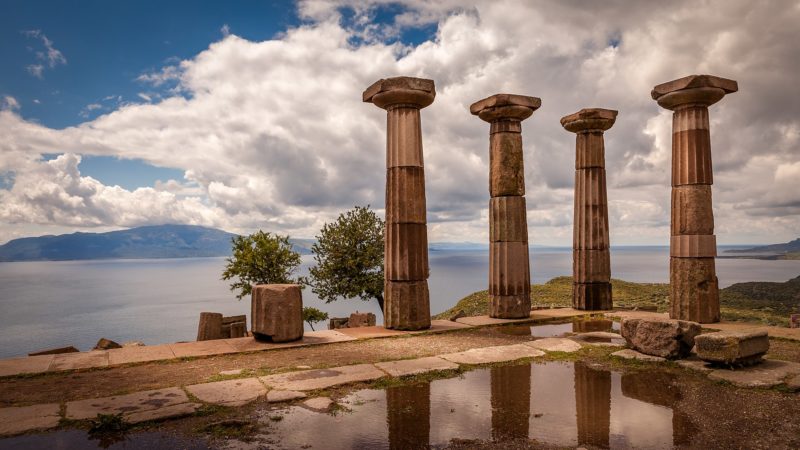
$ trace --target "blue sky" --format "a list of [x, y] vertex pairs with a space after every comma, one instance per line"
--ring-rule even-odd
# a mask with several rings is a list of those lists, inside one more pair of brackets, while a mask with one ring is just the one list
[[106, 230], [163, 223], [200, 224], [242, 233], [262, 229], [313, 238], [322, 225], [353, 206], [369, 204], [382, 215], [385, 177], [385, 112], [361, 102], [362, 90], [380, 78], [404, 74], [435, 80], [437, 99], [422, 113], [430, 241], [485, 242], [487, 238], [488, 126], [468, 113], [469, 104], [498, 92], [540, 96], [543, 105], [523, 126], [529, 233], [534, 245], [568, 245], [571, 241], [575, 138], [560, 127], [559, 118], [589, 106], [620, 110], [616, 124], [605, 135], [611, 239], [613, 245], [666, 244], [669, 240], [671, 116], [648, 95], [654, 85], [695, 73], [708, 73], [737, 80], [741, 89], [711, 107], [714, 172], [715, 229], [720, 244], [765, 243], [795, 239], [800, 232], [800, 196], [796, 188], [800, 173], [800, 88], [794, 75], [800, 71], [800, 6], [795, 2], [771, 2], [754, 9], [749, 0], [680, 0], [664, 3], [487, 0], [397, 1], [373, 0], [223, 1], [3, 1], [0, 8], [0, 242], [27, 235]]

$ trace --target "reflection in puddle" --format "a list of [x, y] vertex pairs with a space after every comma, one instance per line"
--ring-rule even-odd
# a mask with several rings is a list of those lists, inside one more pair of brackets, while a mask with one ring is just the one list
[[552, 324], [522, 325], [512, 325], [501, 327], [497, 330], [505, 334], [529, 336], [544, 338], [547, 337], [559, 337], [573, 333], [600, 332], [618, 332], [620, 328], [620, 324], [609, 319], [591, 318], [593, 319], [584, 319], [571, 322]]
[[269, 423], [271, 441], [281, 448], [295, 448], [309, 445], [313, 448], [383, 448], [396, 449], [446, 447], [453, 439], [476, 440], [500, 443], [514, 439], [531, 439], [544, 444], [560, 446], [629, 447], [672, 447], [686, 442], [692, 427], [685, 415], [672, 409], [681, 396], [670, 376], [656, 373], [623, 374], [596, 369], [581, 363], [548, 362], [543, 364], [531, 364], [480, 369], [466, 373], [461, 377], [377, 390], [359, 390], [339, 400], [348, 411], [332, 415], [312, 412], [299, 406], [287, 407], [282, 421]]
[[91, 437], [86, 431], [74, 429], [31, 435], [24, 435], [0, 440], [0, 449], [29, 450], [53, 449], [64, 450], [106, 449], [171, 449], [204, 450], [213, 448], [203, 439], [176, 436], [159, 432], [139, 432], [113, 436]]

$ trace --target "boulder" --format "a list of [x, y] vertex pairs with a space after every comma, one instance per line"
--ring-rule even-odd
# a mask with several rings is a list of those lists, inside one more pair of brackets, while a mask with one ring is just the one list
[[711, 333], [703, 334], [695, 338], [695, 350], [699, 358], [707, 362], [731, 365], [746, 365], [758, 363], [769, 349], [769, 338], [766, 331], [744, 332], [722, 331]]
[[262, 284], [253, 286], [252, 291], [251, 307], [252, 331], [256, 339], [267, 340], [274, 342], [285, 342], [297, 340], [302, 338], [304, 329], [302, 315], [302, 300], [300, 286], [296, 284]]
[[104, 338], [100, 338], [93, 350], [104, 350], [122, 348], [122, 345], [114, 341]]
[[463, 309], [459, 309], [456, 313], [451, 316], [450, 316], [449, 320], [454, 322], [458, 321], [456, 320], [463, 317], [466, 317], [466, 313]]
[[688, 356], [695, 342], [695, 338], [702, 331], [699, 323], [687, 321], [670, 319], [624, 319], [621, 326], [621, 335], [626, 341], [628, 346], [641, 353], [669, 359], [678, 359]]
[[376, 325], [376, 318], [375, 314], [371, 313], [360, 313], [357, 311], [351, 314], [348, 321], [348, 328], [352, 328], [374, 326]]
[[34, 352], [28, 353], [28, 357], [29, 356], [50, 355], [68, 353], [79, 352], [79, 350], [73, 346], [68, 346], [64, 347], [41, 350]]

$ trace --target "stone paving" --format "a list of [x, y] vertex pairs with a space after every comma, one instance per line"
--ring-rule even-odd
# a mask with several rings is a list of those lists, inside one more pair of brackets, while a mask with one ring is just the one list
[[[121, 414], [125, 421], [133, 423], [191, 415], [205, 403], [233, 406], [243, 405], [264, 396], [268, 402], [282, 402], [306, 398], [306, 392], [352, 383], [375, 380], [387, 376], [399, 377], [439, 370], [456, 369], [461, 365], [500, 363], [546, 355], [545, 351], [577, 351], [582, 344], [575, 341], [579, 335], [568, 338], [543, 338], [519, 344], [470, 349], [466, 351], [416, 359], [354, 365], [325, 369], [302, 370], [256, 378], [244, 378], [140, 392], [124, 395], [67, 402], [63, 407], [63, 418], [75, 420], [94, 419], [99, 414]], [[178, 355], [203, 356], [309, 345], [406, 334], [420, 332], [382, 332], [380, 327], [366, 327], [356, 332], [324, 331], [307, 333], [303, 341], [284, 344], [259, 343], [249, 338], [242, 338], [194, 343], [182, 343], [58, 355], [50, 355], [0, 360], [0, 375], [60, 370], [103, 366], [174, 358]], [[727, 381], [738, 386], [755, 387], [769, 387], [784, 383], [791, 389], [800, 389], [800, 364], [766, 359], [763, 364], [738, 370], [718, 369], [692, 358], [676, 362], [683, 367], [708, 373], [711, 379]], [[33, 430], [42, 430], [56, 427], [62, 417], [62, 406], [56, 403], [18, 407], [0, 408], [0, 435], [11, 435]], [[586, 312], [563, 308], [536, 312], [529, 320], [504, 320], [500, 323], [527, 322], [586, 315]], [[748, 330], [766, 328], [772, 336], [775, 330], [788, 331], [780, 336], [790, 339], [800, 339], [800, 330], [782, 329], [742, 323], [720, 323], [721, 327], [730, 330]], [[434, 320], [434, 333], [451, 329], [490, 325], [496, 320], [483, 317], [472, 321], [475, 325]], [[663, 314], [635, 311], [623, 311], [609, 314], [616, 317], [659, 317]], [[616, 334], [595, 332], [587, 334], [602, 339], [619, 338]], [[642, 359], [628, 350], [622, 350], [614, 355]]]

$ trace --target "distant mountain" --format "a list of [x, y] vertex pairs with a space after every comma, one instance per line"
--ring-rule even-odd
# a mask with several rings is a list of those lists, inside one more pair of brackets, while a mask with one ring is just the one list
[[736, 253], [759, 253], [764, 254], [769, 253], [776, 254], [800, 252], [800, 238], [786, 243], [769, 245], [743, 249], [728, 250], [725, 252]]
[[[33, 237], [16, 239], [0, 246], [0, 261], [87, 260], [102, 259], [176, 258], [226, 256], [231, 255], [231, 241], [235, 234], [212, 228], [188, 225], [156, 225], [103, 233], [75, 233], [66, 235]], [[302, 254], [310, 253], [308, 240], [300, 239], [293, 243], [295, 250]]]

